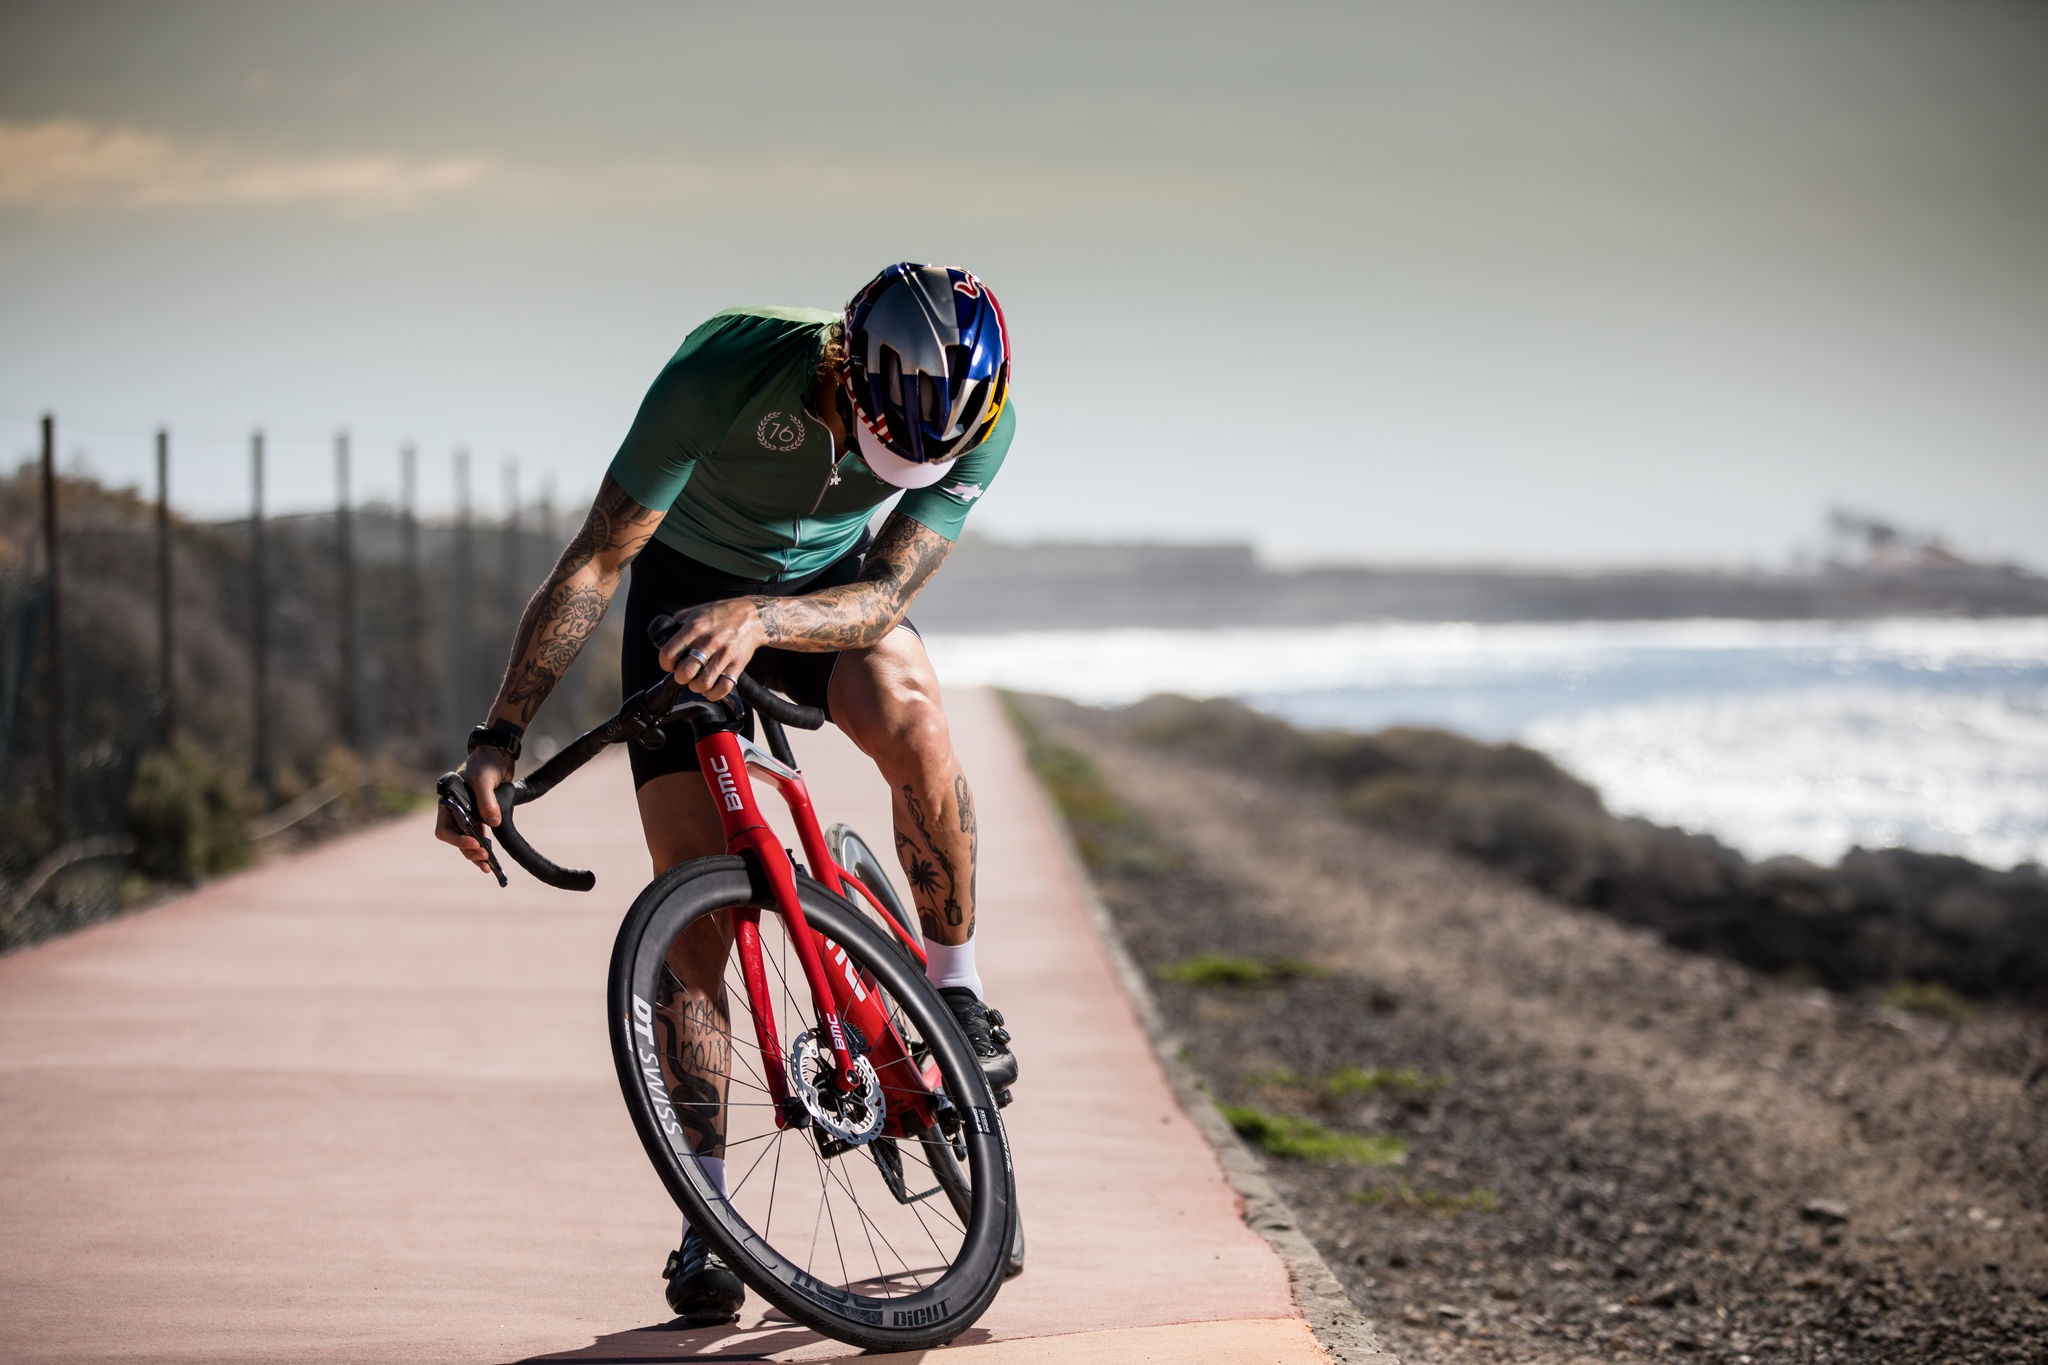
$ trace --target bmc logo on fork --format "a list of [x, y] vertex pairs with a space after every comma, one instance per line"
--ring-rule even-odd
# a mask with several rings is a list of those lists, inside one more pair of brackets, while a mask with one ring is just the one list
[[729, 811], [737, 812], [742, 810], [743, 805], [737, 790], [736, 781], [730, 770], [727, 760], [720, 756], [713, 755], [710, 760], [716, 779], [716, 786], [725, 808]]
[[854, 966], [843, 947], [826, 937], [823, 942], [828, 953], [841, 967], [843, 975], [857, 1002], [866, 1002], [867, 993]]

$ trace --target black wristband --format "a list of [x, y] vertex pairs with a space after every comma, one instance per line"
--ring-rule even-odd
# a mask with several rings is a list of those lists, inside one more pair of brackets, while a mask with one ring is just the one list
[[480, 747], [491, 747], [499, 749], [515, 760], [519, 757], [524, 727], [505, 719], [501, 718], [473, 728], [468, 737], [467, 750], [472, 753]]

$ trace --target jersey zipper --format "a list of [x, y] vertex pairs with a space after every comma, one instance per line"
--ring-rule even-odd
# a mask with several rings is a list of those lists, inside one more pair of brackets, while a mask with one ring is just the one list
[[842, 481], [837, 469], [840, 458], [828, 429], [827, 435], [828, 451], [828, 478], [821, 488], [808, 515], [815, 516], [822, 505], [823, 500], [830, 488], [839, 485]]
[[[827, 433], [828, 457], [828, 478], [821, 487], [810, 512], [797, 519], [794, 529], [790, 551], [791, 556], [801, 548], [801, 537], [803, 520], [816, 515], [830, 488], [839, 485], [842, 481], [837, 469], [839, 459], [834, 442], [828, 428]], [[784, 576], [787, 576], [790, 566], [789, 557], [785, 557]]]

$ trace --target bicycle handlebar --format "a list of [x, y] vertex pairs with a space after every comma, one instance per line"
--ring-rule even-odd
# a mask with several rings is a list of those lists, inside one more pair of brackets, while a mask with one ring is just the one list
[[499, 839], [514, 860], [538, 880], [562, 890], [585, 892], [593, 889], [596, 880], [593, 871], [564, 868], [537, 851], [513, 825], [513, 810], [519, 799], [530, 794], [523, 790], [525, 783], [514, 782], [499, 785], [495, 791], [500, 810]]
[[[747, 704], [764, 715], [783, 724], [806, 730], [817, 730], [823, 726], [827, 718], [822, 709], [799, 704], [775, 693], [743, 671], [736, 681], [735, 690]], [[647, 627], [649, 639], [659, 651], [673, 636], [676, 622], [673, 616], [659, 615], [650, 620]]]
[[[516, 828], [513, 815], [517, 805], [534, 802], [612, 743], [633, 740], [655, 748], [668, 741], [661, 725], [690, 712], [714, 712], [725, 725], [741, 720], [746, 712], [735, 701], [714, 702], [687, 691], [671, 676], [627, 701], [616, 715], [558, 751], [525, 779], [500, 785], [494, 790], [501, 817], [496, 832], [507, 854], [537, 880], [563, 890], [587, 892], [596, 884], [592, 871], [562, 867], [535, 849]], [[809, 730], [820, 729], [827, 718], [821, 709], [790, 702], [743, 672], [734, 689], [745, 703], [771, 721]], [[445, 773], [436, 785], [441, 802], [453, 809], [465, 833], [481, 841], [490, 869], [504, 886], [507, 882], [489, 843], [489, 829], [477, 813], [474, 792], [459, 772]], [[649, 637], [658, 648], [673, 634], [674, 618], [659, 615], [649, 623]]]

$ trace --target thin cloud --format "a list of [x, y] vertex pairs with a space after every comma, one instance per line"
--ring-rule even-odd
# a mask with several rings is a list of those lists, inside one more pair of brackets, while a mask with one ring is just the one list
[[253, 159], [214, 145], [190, 145], [157, 133], [62, 119], [31, 123], [0, 121], [0, 205], [47, 209], [322, 205], [358, 213], [400, 213], [431, 197], [471, 187], [486, 175], [490, 163], [477, 157], [418, 160], [386, 155]]

